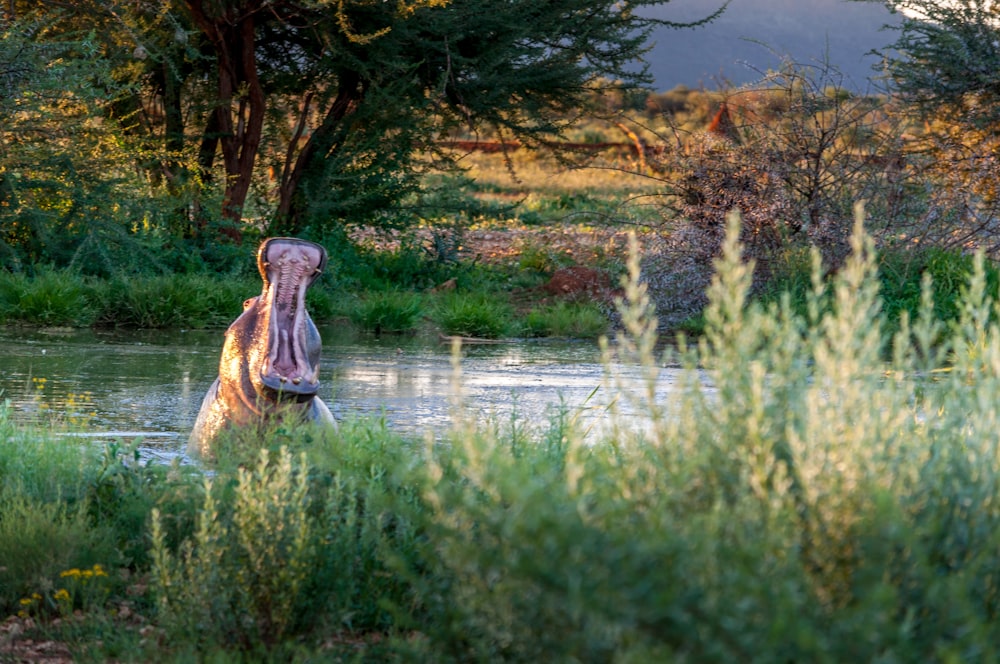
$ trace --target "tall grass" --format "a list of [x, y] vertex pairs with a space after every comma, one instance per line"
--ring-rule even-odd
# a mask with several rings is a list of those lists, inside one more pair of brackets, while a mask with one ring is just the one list
[[166, 276], [135, 278], [118, 278], [102, 284], [94, 293], [98, 311], [97, 323], [141, 328], [225, 327], [242, 311], [242, 301], [260, 292], [259, 283], [198, 275], [175, 274]]
[[535, 309], [528, 313], [524, 321], [524, 329], [530, 336], [582, 338], [596, 339], [607, 332], [609, 324], [608, 319], [600, 307], [592, 303], [557, 302], [557, 303]]
[[439, 299], [431, 315], [434, 320], [445, 334], [470, 337], [493, 338], [501, 337], [510, 329], [513, 322], [513, 310], [505, 301], [486, 294], [473, 294], [456, 292], [444, 296]]
[[[444, 662], [993, 661], [1000, 653], [1000, 406], [1000, 329], [982, 258], [975, 259], [955, 325], [946, 328], [936, 319], [929, 278], [923, 286], [917, 317], [904, 316], [891, 345], [884, 340], [875, 251], [858, 223], [851, 257], [828, 285], [815, 265], [801, 313], [787, 297], [768, 305], [747, 304], [751, 267], [741, 262], [735, 223], [731, 223], [698, 342], [662, 355], [637, 260], [630, 261], [622, 332], [605, 352], [642, 368], [631, 380], [609, 370], [605, 388], [612, 416], [601, 438], [586, 440], [572, 411], [553, 418], [548, 428], [482, 426], [473, 403], [456, 403], [453, 427], [421, 443], [396, 437], [379, 422], [347, 422], [336, 431], [274, 429], [250, 451], [220, 457], [209, 486], [201, 473], [152, 475], [111, 495], [131, 502], [136, 490], [153, 499], [144, 525], [109, 519], [110, 510], [87, 510], [91, 520], [68, 520], [59, 546], [77, 551], [46, 570], [110, 558], [108, 530], [135, 529], [151, 543], [148, 558], [121, 564], [134, 577], [155, 579], [145, 593], [146, 618], [164, 637], [143, 654], [161, 660], [250, 658]], [[0, 512], [4, 551], [38, 551], [20, 523], [40, 523], [46, 504], [59, 521], [60, 498], [22, 491], [24, 507]], [[125, 589], [113, 586], [103, 609], [92, 605], [75, 625], [105, 624]], [[43, 569], [25, 573], [20, 593], [54, 583]], [[683, 368], [665, 397], [659, 373], [665, 360]], [[615, 403], [646, 414], [642, 423], [617, 411]], [[96, 482], [88, 461], [83, 474], [85, 488]], [[3, 609], [17, 610], [9, 591]], [[91, 490], [71, 494], [94, 500]]]
[[357, 303], [350, 313], [350, 320], [362, 330], [377, 333], [399, 333], [412, 331], [416, 328], [423, 313], [422, 297], [416, 293], [394, 290], [377, 293], [372, 293]]
[[15, 274], [4, 271], [0, 273], [0, 323], [21, 322], [47, 326], [87, 326], [93, 322], [96, 313], [89, 299], [86, 285], [82, 277], [71, 270], [40, 270], [32, 280], [22, 274]]

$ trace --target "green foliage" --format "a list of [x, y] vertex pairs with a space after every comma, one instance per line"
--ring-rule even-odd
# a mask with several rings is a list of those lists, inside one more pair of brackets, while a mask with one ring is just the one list
[[540, 243], [527, 242], [521, 249], [517, 264], [521, 270], [529, 270], [541, 273], [550, 274], [561, 267], [565, 267], [573, 263], [572, 257], [564, 251], [555, 250]]
[[[24, 610], [35, 615], [56, 614], [70, 615], [73, 611], [60, 611], [59, 600], [63, 595], [56, 595], [57, 589], [73, 585], [61, 576], [71, 570], [90, 567], [95, 564], [109, 566], [117, 563], [117, 553], [108, 538], [110, 530], [90, 525], [85, 510], [61, 501], [41, 502], [15, 490], [5, 489], [0, 494], [0, 556], [4, 562], [0, 569], [0, 612], [7, 616]], [[74, 593], [80, 599], [80, 593]]]
[[87, 287], [83, 279], [72, 270], [38, 270], [35, 277], [30, 279], [23, 275], [0, 272], [0, 321], [18, 322], [44, 326], [87, 326], [95, 320], [95, 312], [89, 300]]
[[[974, 272], [974, 256], [957, 250], [928, 247], [915, 249], [886, 248], [878, 252], [878, 278], [887, 339], [900, 329], [902, 316], [906, 315], [912, 322], [919, 314], [924, 294], [925, 280], [929, 280], [933, 304], [932, 317], [945, 326], [955, 324], [959, 318], [963, 292]], [[766, 284], [754, 296], [755, 301], [776, 306], [787, 296], [789, 307], [799, 315], [805, 316], [815, 287], [812, 278], [815, 267], [806, 251], [788, 251], [772, 265], [772, 272]], [[989, 292], [995, 292], [1000, 286], [1000, 271], [994, 263], [988, 261], [984, 267]], [[825, 309], [830, 303], [827, 298], [818, 304]]]
[[363, 252], [359, 257], [360, 263], [355, 265], [353, 275], [364, 289], [374, 289], [409, 288], [424, 289], [433, 287], [449, 279], [455, 271], [455, 265], [450, 261], [442, 261], [426, 250], [421, 243], [411, 240], [403, 241], [397, 250], [391, 251]]
[[1000, 99], [997, 95], [997, 72], [1000, 67], [1000, 49], [997, 42], [998, 29], [995, 11], [990, 0], [967, 0], [955, 3], [943, 3], [932, 0], [887, 0], [888, 5], [904, 14], [897, 41], [893, 45], [893, 54], [888, 58], [889, 71], [902, 94], [928, 114], [944, 112], [971, 128], [980, 129], [996, 125], [999, 119]]
[[[145, 463], [141, 460], [137, 442], [128, 447], [114, 441], [106, 446], [94, 476], [86, 482], [84, 496], [88, 514], [92, 522], [108, 528], [121, 563], [130, 567], [149, 567], [149, 545], [147, 529], [150, 511], [155, 507], [163, 511], [169, 511], [171, 518], [176, 519], [188, 501], [183, 486], [192, 479], [179, 469]], [[173, 495], [180, 486], [181, 497]]]
[[[355, 659], [450, 662], [604, 661], [989, 661], [1000, 652], [996, 615], [1000, 605], [1000, 459], [995, 446], [1000, 396], [1000, 323], [995, 319], [996, 293], [982, 256], [929, 255], [922, 274], [968, 275], [951, 326], [936, 319], [929, 276], [924, 280], [915, 317], [903, 316], [887, 355], [878, 265], [887, 263], [857, 221], [843, 268], [825, 281], [815, 252], [801, 310], [787, 296], [763, 305], [750, 302], [752, 271], [742, 260], [735, 219], [730, 219], [704, 317], [704, 336], [662, 355], [638, 257], [629, 260], [621, 332], [608, 350], [606, 427], [590, 426], [582, 411], [561, 410], [542, 428], [484, 426], [474, 403], [455, 404], [451, 429], [420, 444], [394, 435], [380, 421], [346, 421], [336, 430], [272, 428], [221, 454], [208, 483], [201, 473], [139, 473], [119, 449], [101, 459], [0, 419], [0, 562], [0, 598], [11, 611], [36, 593], [59, 610], [53, 583], [65, 570], [92, 571], [117, 561], [123, 542], [149, 537], [150, 559], [136, 559], [134, 573], [152, 577], [157, 600], [147, 611], [152, 625], [165, 631], [157, 659]], [[93, 615], [125, 594], [112, 584], [84, 601]], [[75, 622], [95, 636], [108, 629], [109, 613]], [[681, 368], [666, 392], [659, 371], [666, 361]], [[140, 525], [143, 505], [158, 507]], [[114, 531], [136, 529], [131, 540]]]
[[259, 293], [259, 282], [194, 275], [175, 274], [166, 276], [131, 278], [117, 278], [101, 284], [94, 292], [98, 313], [96, 319], [97, 324], [111, 324], [142, 328], [225, 327], [242, 312], [242, 301]]
[[378, 334], [383, 332], [392, 333], [408, 332], [415, 329], [423, 313], [422, 299], [419, 295], [403, 291], [388, 291], [379, 293], [372, 293], [360, 300], [351, 312], [350, 317], [353, 323], [363, 330]]
[[[918, 315], [921, 304], [924, 278], [930, 280], [934, 304], [932, 313], [935, 320], [948, 325], [957, 322], [961, 313], [962, 295], [974, 273], [974, 256], [957, 250], [947, 250], [932, 247], [913, 251], [885, 251], [880, 255], [879, 270], [884, 307], [890, 322], [898, 321], [904, 310], [912, 321]], [[1000, 286], [1000, 270], [991, 262], [984, 265], [988, 293], [996, 292]]]
[[[105, 113], [125, 87], [113, 78], [111, 66], [94, 34], [85, 29], [74, 31], [71, 39], [66, 31], [52, 30], [50, 22], [36, 16], [0, 25], [0, 66], [7, 89], [0, 104], [0, 138], [5, 146], [0, 158], [0, 268], [17, 271], [43, 263], [63, 267], [74, 265], [80, 273], [106, 273], [127, 266], [132, 268], [149, 254], [135, 235], [150, 224], [149, 189], [130, 164], [142, 148]], [[114, 255], [113, 266], [104, 260]]]
[[11, 496], [20, 494], [30, 499], [46, 502], [56, 502], [60, 500], [75, 502], [83, 497], [86, 485], [90, 482], [95, 473], [93, 465], [97, 455], [94, 451], [74, 444], [63, 439], [57, 441], [53, 436], [25, 430], [15, 425], [13, 408], [8, 402], [0, 400], [0, 493]]
[[546, 336], [596, 339], [607, 332], [608, 324], [607, 316], [597, 305], [590, 303], [577, 303], [559, 302], [552, 305], [532, 310], [525, 318], [524, 325], [529, 336]]
[[235, 484], [206, 483], [205, 499], [198, 515], [196, 531], [172, 553], [157, 511], [152, 512], [153, 562], [161, 617], [169, 635], [204, 652], [221, 646], [253, 651], [273, 647], [303, 629], [378, 629], [390, 625], [383, 601], [403, 605], [408, 585], [389, 573], [383, 558], [412, 550], [414, 536], [393, 500], [393, 453], [376, 443], [387, 436], [369, 437], [362, 430], [310, 439], [308, 447], [321, 459], [310, 465], [303, 451], [296, 462], [286, 446], [273, 453], [262, 449], [255, 465], [236, 469]]
[[496, 338], [502, 336], [513, 324], [513, 311], [507, 303], [485, 294], [471, 294], [457, 292], [447, 294], [437, 301], [431, 315], [445, 334], [462, 336], [486, 338]]
[[210, 481], [206, 481], [205, 499], [193, 538], [184, 542], [176, 555], [168, 549], [159, 511], [152, 511], [153, 570], [163, 623], [170, 634], [182, 635], [198, 644], [219, 643], [250, 648], [276, 643], [289, 628], [307, 573], [307, 548], [310, 543], [306, 510], [306, 474], [293, 474], [290, 454], [284, 453], [272, 463], [267, 452], [263, 451], [256, 469], [239, 471], [231, 513], [220, 517], [219, 506]]

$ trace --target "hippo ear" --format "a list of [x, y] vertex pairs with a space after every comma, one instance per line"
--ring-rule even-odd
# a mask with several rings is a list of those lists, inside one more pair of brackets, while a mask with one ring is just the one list
[[323, 246], [317, 244], [313, 244], [319, 251], [321, 255], [320, 263], [309, 278], [309, 282], [310, 286], [316, 279], [318, 279], [325, 270], [328, 259], [327, 252]]
[[266, 288], [269, 284], [269, 279], [267, 273], [267, 262], [266, 258], [267, 254], [267, 248], [269, 244], [274, 238], [270, 238], [262, 241], [257, 252], [257, 264], [259, 272]]
[[243, 301], [243, 310], [245, 311], [255, 304], [259, 297], [260, 296], [249, 298]]

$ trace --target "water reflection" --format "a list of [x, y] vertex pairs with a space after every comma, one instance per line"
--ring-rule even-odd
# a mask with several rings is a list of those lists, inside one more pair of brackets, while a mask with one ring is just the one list
[[[113, 331], [67, 330], [28, 331], [0, 330], [0, 388], [20, 420], [38, 421], [53, 417], [85, 427], [86, 433], [101, 437], [142, 435], [150, 448], [178, 453], [183, 449], [203, 396], [216, 375], [222, 340], [221, 331]], [[448, 425], [454, 376], [449, 346], [434, 339], [391, 338], [379, 340], [354, 336], [336, 328], [325, 328], [321, 394], [339, 419], [356, 415], [384, 417], [393, 429], [419, 434]], [[462, 350], [461, 389], [471, 414], [483, 420], [491, 416], [507, 422], [514, 413], [529, 422], [541, 423], [553, 407], [603, 406], [603, 399], [587, 399], [602, 382], [603, 370], [595, 343], [523, 342], [468, 346]]]

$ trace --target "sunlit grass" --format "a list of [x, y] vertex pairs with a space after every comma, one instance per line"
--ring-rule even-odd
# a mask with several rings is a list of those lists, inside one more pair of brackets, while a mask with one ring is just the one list
[[486, 338], [492, 339], [504, 336], [513, 324], [513, 309], [505, 302], [488, 294], [450, 293], [439, 298], [435, 304], [431, 316], [445, 335]]
[[373, 293], [360, 300], [350, 314], [351, 321], [362, 330], [377, 333], [399, 333], [412, 331], [416, 328], [424, 311], [422, 297], [418, 294], [396, 291], [389, 291], [380, 293]]

